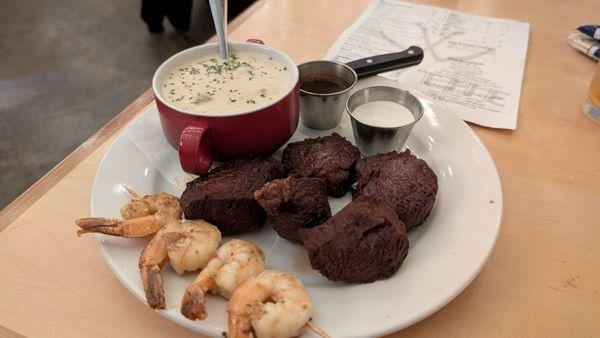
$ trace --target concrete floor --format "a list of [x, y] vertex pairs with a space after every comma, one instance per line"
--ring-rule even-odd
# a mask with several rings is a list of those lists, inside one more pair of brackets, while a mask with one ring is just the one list
[[165, 19], [165, 32], [161, 34], [150, 34], [139, 16], [141, 1], [106, 0], [0, 0], [0, 105], [0, 209], [14, 199], [150, 86], [152, 74], [162, 61], [178, 51], [203, 42], [215, 33], [207, 1], [195, 0], [192, 18], [192, 28], [185, 36], [176, 32]]

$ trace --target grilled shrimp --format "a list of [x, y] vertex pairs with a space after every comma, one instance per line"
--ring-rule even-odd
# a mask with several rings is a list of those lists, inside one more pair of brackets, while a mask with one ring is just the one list
[[192, 320], [206, 318], [205, 303], [205, 294], [209, 291], [220, 295], [228, 299], [237, 287], [247, 280], [256, 277], [264, 268], [264, 264], [265, 256], [261, 249], [248, 241], [237, 239], [233, 239], [219, 248], [216, 255], [199, 274], [198, 276], [186, 290], [183, 297], [181, 311], [184, 316]]
[[173, 269], [180, 275], [187, 271], [194, 271], [206, 266], [210, 259], [214, 256], [221, 241], [221, 235], [218, 229], [213, 225], [201, 220], [176, 220], [168, 223], [161, 229], [157, 233], [142, 251], [139, 262], [139, 267], [142, 281], [148, 304], [152, 309], [165, 309], [163, 282], [160, 272], [165, 263], [169, 261]]
[[182, 213], [178, 198], [166, 193], [160, 193], [153, 195], [146, 195], [142, 197], [129, 188], [124, 188], [135, 198], [123, 206], [120, 211], [122, 220], [98, 217], [81, 218], [74, 221], [81, 229], [77, 231], [77, 235], [91, 232], [123, 237], [142, 237], [155, 234], [159, 230], [168, 222], [181, 219]]
[[295, 337], [300, 335], [309, 322], [312, 305], [312, 301], [307, 291], [300, 281], [296, 276], [276, 270], [265, 270], [255, 278], [246, 281], [234, 291], [228, 304], [227, 310], [229, 316], [228, 320], [229, 338], [272, 338]]

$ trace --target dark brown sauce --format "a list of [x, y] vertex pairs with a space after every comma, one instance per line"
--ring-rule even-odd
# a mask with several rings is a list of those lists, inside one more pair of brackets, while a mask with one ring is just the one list
[[301, 80], [300, 89], [307, 92], [325, 94], [333, 93], [341, 91], [349, 87], [349, 84], [340, 78], [332, 77], [315, 77]]

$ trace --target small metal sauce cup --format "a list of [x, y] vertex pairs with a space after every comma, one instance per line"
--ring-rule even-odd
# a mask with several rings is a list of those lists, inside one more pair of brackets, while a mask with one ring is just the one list
[[[359, 78], [376, 75], [382, 73], [414, 66], [419, 64], [423, 59], [423, 50], [415, 45], [403, 51], [373, 56], [353, 61], [346, 64], [333, 61], [322, 60], [307, 62], [298, 66], [301, 87], [300, 92], [300, 113], [303, 124], [310, 128], [322, 130], [335, 128], [340, 122], [350, 91], [355, 85]], [[337, 83], [344, 84], [343, 89], [336, 92], [326, 93], [310, 92], [302, 89], [302, 82], [312, 79], [330, 79]]]
[[[380, 153], [385, 153], [395, 150], [400, 151], [408, 138], [415, 124], [420, 120], [423, 115], [423, 107], [420, 101], [406, 90], [402, 90], [394, 87], [382, 86], [374, 86], [358, 90], [349, 97], [346, 104], [346, 110], [350, 116], [356, 144], [364, 156], [371, 156]], [[383, 127], [366, 124], [357, 119], [353, 116], [353, 112], [358, 106], [373, 101], [392, 101], [404, 106], [413, 114], [414, 121], [407, 124], [395, 127]]]
[[340, 122], [349, 93], [356, 83], [358, 78], [356, 73], [352, 68], [345, 64], [332, 61], [318, 60], [320, 61], [312, 61], [298, 65], [300, 83], [306, 80], [317, 78], [336, 78], [344, 82], [345, 86], [342, 90], [330, 93], [316, 93], [307, 91], [300, 89], [300, 114], [303, 124], [310, 128], [321, 130], [330, 129], [336, 127]]

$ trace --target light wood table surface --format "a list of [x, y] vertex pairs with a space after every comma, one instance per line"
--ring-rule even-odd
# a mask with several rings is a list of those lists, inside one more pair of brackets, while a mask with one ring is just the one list
[[[562, 1], [558, 0], [427, 0], [418, 2], [485, 16], [515, 19], [532, 23], [517, 131], [505, 131], [472, 126], [491, 152], [501, 176], [505, 201], [501, 232], [495, 249], [483, 271], [467, 289], [448, 305], [428, 318], [394, 335], [395, 337], [600, 337], [600, 128], [584, 115], [581, 108], [584, 95], [596, 63], [565, 44], [569, 29], [585, 24], [598, 23], [599, 3], [595, 0]], [[149, 90], [0, 214], [0, 262], [0, 337], [194, 337], [198, 335], [163, 318], [135, 299], [110, 272], [91, 236], [75, 237], [74, 218], [88, 215], [92, 182], [100, 160], [115, 136], [137, 114], [153, 101]], [[238, 40], [257, 37], [290, 55], [297, 63], [322, 57], [337, 36], [359, 16], [370, 2], [366, 0], [260, 0], [230, 25], [231, 39]]]

